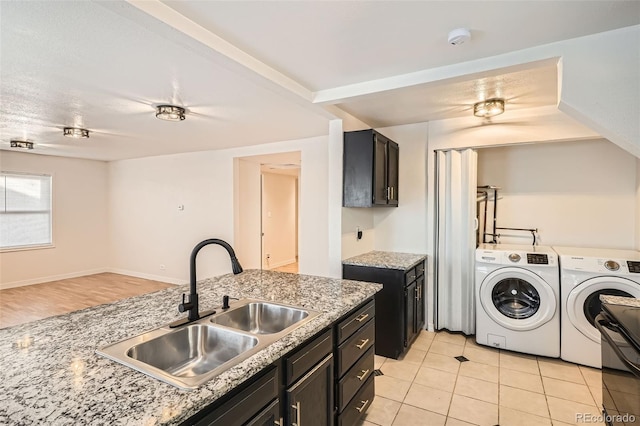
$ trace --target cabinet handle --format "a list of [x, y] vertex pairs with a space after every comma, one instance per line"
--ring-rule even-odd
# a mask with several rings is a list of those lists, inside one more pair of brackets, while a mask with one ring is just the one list
[[362, 374], [358, 376], [356, 376], [359, 380], [360, 381], [361, 381], [366, 377], [370, 370], [368, 369], [364, 370], [361, 370]]
[[280, 426], [284, 426], [283, 417], [280, 417], [278, 422], [278, 420], [276, 420], [274, 421], [274, 425]]
[[419, 300], [419, 287], [416, 287], [415, 292], [415, 299], [418, 300]]
[[300, 406], [300, 402], [299, 401], [295, 403], [297, 404], [291, 406], [292, 408], [296, 410], [296, 422], [291, 424], [293, 425], [291, 426], [301, 426], [300, 423], [300, 414], [301, 410]]
[[389, 187], [387, 187], [387, 199], [388, 201], [391, 197], [390, 198], [391, 188]]
[[394, 187], [391, 187], [391, 198], [393, 201], [394, 197]]
[[362, 349], [369, 341], [368, 337], [367, 339], [365, 339], [361, 340], [362, 343], [358, 345], [355, 346], [359, 348], [360, 349]]
[[369, 316], [368, 312], [367, 314], [362, 314], [356, 318], [354, 319], [358, 322], [361, 322], [365, 320], [365, 319], [369, 317]]
[[363, 404], [361, 407], [356, 407], [356, 410], [361, 413], [362, 413], [369, 402], [369, 400], [365, 400], [360, 402]]

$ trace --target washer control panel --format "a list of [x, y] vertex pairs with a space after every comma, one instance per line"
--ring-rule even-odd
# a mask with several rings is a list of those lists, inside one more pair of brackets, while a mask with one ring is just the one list
[[640, 274], [640, 261], [627, 261], [628, 268], [630, 273], [636, 273]]
[[547, 265], [549, 264], [549, 260], [547, 254], [539, 254], [527, 253], [527, 263], [530, 264], [542, 264]]

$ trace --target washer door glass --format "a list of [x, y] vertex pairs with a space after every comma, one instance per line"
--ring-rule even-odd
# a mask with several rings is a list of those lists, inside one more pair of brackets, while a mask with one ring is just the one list
[[540, 295], [533, 285], [527, 281], [520, 278], [508, 278], [499, 281], [493, 288], [492, 293], [492, 298], [494, 305], [500, 313], [510, 318], [517, 319], [524, 319], [532, 317], [538, 310], [540, 306]]
[[477, 291], [479, 305], [476, 309], [481, 309], [497, 324], [510, 330], [521, 331], [533, 330], [552, 320], [557, 315], [557, 292], [558, 286], [556, 274], [550, 273], [543, 274], [553, 283], [553, 287], [540, 275], [523, 268], [515, 267], [505, 267], [490, 272], [479, 284]]
[[601, 304], [599, 296], [604, 295], [622, 296], [640, 298], [640, 284], [622, 277], [613, 277], [606, 276], [591, 278], [575, 286], [568, 294], [566, 304], [566, 313], [572, 325], [586, 337], [594, 342], [599, 343], [601, 338], [600, 333], [594, 325], [594, 318], [600, 312]]

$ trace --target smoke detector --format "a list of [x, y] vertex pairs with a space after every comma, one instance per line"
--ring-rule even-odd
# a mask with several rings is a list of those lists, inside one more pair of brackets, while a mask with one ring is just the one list
[[464, 28], [459, 28], [451, 31], [448, 36], [448, 40], [449, 44], [454, 45], [460, 45], [471, 39], [471, 35], [469, 30]]

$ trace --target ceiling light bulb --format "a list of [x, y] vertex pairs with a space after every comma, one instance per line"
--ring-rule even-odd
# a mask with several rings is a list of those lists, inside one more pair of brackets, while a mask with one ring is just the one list
[[474, 115], [478, 117], [482, 117], [486, 118], [495, 116], [504, 113], [504, 99], [497, 98], [494, 98], [483, 101], [474, 104]]
[[156, 116], [157, 118], [169, 121], [180, 121], [185, 120], [186, 116], [185, 115], [185, 109], [181, 107], [177, 106], [169, 105], [160, 105], [156, 107]]
[[65, 127], [63, 130], [63, 134], [65, 137], [78, 138], [89, 138], [89, 130], [81, 128], [71, 127]]
[[33, 142], [18, 140], [11, 140], [10, 143], [10, 147], [13, 148], [30, 149], [34, 149], [34, 144]]

